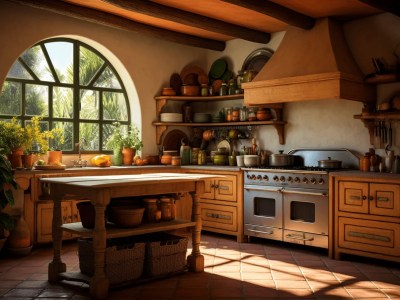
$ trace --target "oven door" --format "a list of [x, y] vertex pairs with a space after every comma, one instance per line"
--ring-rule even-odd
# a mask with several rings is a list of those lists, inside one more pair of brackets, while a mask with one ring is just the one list
[[[284, 221], [284, 240], [287, 241], [305, 244], [315, 244], [317, 239], [321, 239], [321, 243], [324, 240], [323, 244], [327, 243], [328, 240], [329, 204], [328, 194], [324, 192], [312, 192], [308, 190], [296, 189], [288, 189], [282, 191], [283, 195], [284, 209], [283, 215]], [[321, 247], [325, 247], [325, 245], [319, 245]]]
[[244, 190], [244, 235], [273, 239], [282, 241], [283, 228], [282, 217], [282, 197], [281, 188], [273, 187], [267, 187], [251, 186], [245, 185]]

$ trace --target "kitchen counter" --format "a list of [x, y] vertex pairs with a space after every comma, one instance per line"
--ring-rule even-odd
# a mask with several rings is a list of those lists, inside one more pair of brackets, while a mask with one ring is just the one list
[[400, 174], [388, 173], [382, 172], [384, 173], [376, 172], [366, 172], [355, 170], [353, 171], [334, 171], [329, 173], [330, 176], [348, 176], [362, 178], [371, 178], [381, 179], [386, 180], [384, 179], [391, 180], [400, 180]]

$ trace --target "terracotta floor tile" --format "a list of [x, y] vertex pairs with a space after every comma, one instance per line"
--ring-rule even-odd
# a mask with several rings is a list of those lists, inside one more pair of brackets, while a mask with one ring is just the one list
[[367, 298], [372, 299], [387, 298], [385, 294], [381, 291], [377, 289], [347, 289], [347, 291], [350, 295], [356, 299], [365, 299]]
[[380, 290], [383, 292], [392, 299], [400, 299], [400, 289], [398, 286], [397, 288], [388, 289], [384, 288]]
[[398, 281], [392, 281], [378, 280], [376, 281], [372, 281], [375, 286], [382, 289], [388, 289], [399, 288], [400, 286], [400, 282]]
[[[174, 294], [174, 297], [189, 297], [193, 296], [198, 297], [209, 297], [210, 293], [210, 291], [209, 289], [199, 288], [179, 288], [178, 290], [177, 288]], [[153, 298], [148, 298], [151, 299]]]
[[290, 288], [286, 289], [278, 290], [279, 298], [282, 299], [296, 299], [300, 298], [304, 299], [312, 299], [314, 298], [314, 294], [312, 290], [309, 288], [304, 288], [299, 289], [293, 288]]
[[210, 294], [211, 298], [227, 297], [230, 298], [238, 297], [242, 297], [242, 287], [231, 287], [227, 289], [228, 288], [216, 288], [216, 287], [210, 289]]
[[352, 298], [351, 296], [344, 288], [340, 287], [337, 287], [333, 289], [327, 288], [328, 289], [323, 289], [316, 291], [314, 291], [315, 296], [318, 298], [324, 297], [325, 298], [334, 298], [338, 299], [345, 298]]
[[352, 280], [348, 280], [350, 281], [346, 281], [342, 282], [342, 286], [346, 288], [347, 289], [376, 289], [377, 287], [370, 281], [364, 281]]
[[268, 272], [259, 272], [257, 273], [242, 273], [241, 275], [241, 279], [246, 281], [249, 280], [272, 280], [272, 274]]
[[247, 279], [247, 280], [242, 282], [243, 289], [244, 288], [265, 287], [266, 288], [276, 289], [276, 281], [272, 280], [260, 279]]
[[5, 294], [4, 293], [4, 297], [9, 297], [13, 298], [22, 297], [27, 298], [36, 297], [44, 290], [40, 289], [22, 289], [14, 288], [16, 289], [12, 289]]
[[334, 276], [339, 280], [343, 282], [348, 281], [361, 281], [368, 280], [368, 279], [365, 274], [364, 274], [360, 272], [343, 272], [345, 273], [337, 272], [333, 272]]
[[242, 273], [257, 272], [270, 272], [270, 270], [268, 266], [261, 266], [250, 264], [245, 263], [243, 264], [242, 262], [241, 267], [241, 271]]
[[265, 298], [273, 298], [275, 299], [279, 297], [278, 291], [274, 289], [268, 288], [258, 287], [254, 287], [248, 288], [244, 287], [243, 290], [243, 296], [246, 297], [252, 298], [256, 297]]
[[304, 275], [308, 280], [321, 281], [333, 281], [336, 279], [337, 279], [333, 273], [329, 272], [315, 272], [311, 273], [305, 273]]
[[307, 281], [305, 280], [275, 280], [276, 284], [278, 290], [295, 289], [310, 289], [310, 287]]
[[218, 279], [214, 279], [209, 282], [209, 286], [211, 289], [220, 288], [226, 288], [228, 289], [232, 287], [233, 288], [242, 288], [243, 284], [241, 281], [237, 280], [230, 279], [226, 278], [222, 278]]
[[342, 286], [342, 284], [338, 281], [327, 281], [311, 280], [307, 280], [308, 283], [313, 291], [316, 292], [323, 290], [330, 289], [341, 288]]

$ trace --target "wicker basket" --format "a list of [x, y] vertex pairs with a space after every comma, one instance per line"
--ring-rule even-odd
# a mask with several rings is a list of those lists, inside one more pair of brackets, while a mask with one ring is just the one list
[[[141, 242], [138, 242], [128, 238], [121, 238], [119, 239], [111, 239], [107, 240], [107, 246], [105, 254], [105, 270], [108, 278], [111, 285], [133, 280], [137, 279], [142, 275], [143, 271], [145, 252], [145, 243]], [[93, 243], [91, 239], [78, 239], [78, 244], [79, 264], [81, 272], [92, 277], [94, 273], [94, 258]]]
[[146, 243], [145, 266], [145, 273], [149, 276], [155, 276], [184, 271], [187, 265], [186, 256], [188, 240], [187, 238], [164, 233], [159, 235], [152, 236]]

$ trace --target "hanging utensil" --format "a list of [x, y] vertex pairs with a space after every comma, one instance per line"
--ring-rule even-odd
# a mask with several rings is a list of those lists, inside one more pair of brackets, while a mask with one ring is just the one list
[[389, 140], [388, 148], [391, 148], [392, 146], [392, 129], [391, 122], [389, 122], [389, 128], [388, 132], [389, 138], [388, 136]]

